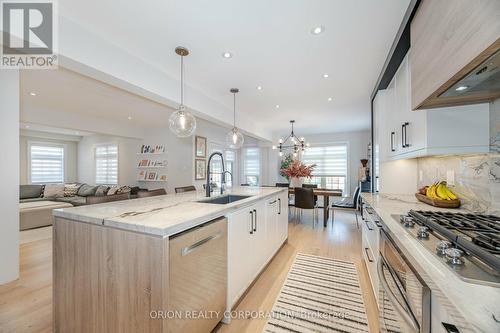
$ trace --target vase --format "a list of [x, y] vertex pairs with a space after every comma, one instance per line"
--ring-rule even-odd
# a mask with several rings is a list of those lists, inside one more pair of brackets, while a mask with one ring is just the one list
[[290, 187], [293, 188], [298, 187], [302, 187], [303, 182], [303, 178], [301, 177], [292, 177], [290, 183]]

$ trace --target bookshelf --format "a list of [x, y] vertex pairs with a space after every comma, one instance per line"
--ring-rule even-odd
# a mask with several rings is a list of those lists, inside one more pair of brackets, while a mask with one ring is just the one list
[[136, 176], [138, 182], [167, 182], [167, 174], [165, 169], [167, 168], [166, 151], [165, 146], [160, 144], [154, 145], [142, 145], [139, 153], [137, 153], [137, 167], [138, 171]]

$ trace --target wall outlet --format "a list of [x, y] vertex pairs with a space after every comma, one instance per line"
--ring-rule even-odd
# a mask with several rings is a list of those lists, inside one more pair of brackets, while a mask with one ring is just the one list
[[446, 175], [446, 180], [448, 185], [450, 186], [454, 186], [455, 184], [455, 174], [454, 170], [447, 170]]

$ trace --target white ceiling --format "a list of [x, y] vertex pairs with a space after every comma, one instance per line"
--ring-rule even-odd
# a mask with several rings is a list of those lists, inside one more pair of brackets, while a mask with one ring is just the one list
[[[211, 1], [201, 0], [147, 0], [143, 1], [123, 0], [67, 0], [59, 2], [60, 14], [115, 45], [151, 64], [172, 77], [177, 78], [179, 74], [179, 60], [173, 51], [177, 45], [187, 46], [191, 52], [185, 62], [187, 84], [228, 107], [228, 113], [232, 109], [231, 86], [240, 88], [237, 104], [239, 112], [250, 114], [260, 127], [280, 132], [289, 130], [289, 119], [297, 119], [296, 128], [303, 133], [339, 132], [368, 129], [370, 124], [369, 97], [410, 0], [258, 0], [246, 1], [224, 0]], [[69, 87], [60, 96], [65, 102], [88, 112], [94, 112], [101, 117], [116, 117], [105, 104], [95, 109], [96, 102], [107, 97], [107, 89], [96, 100], [88, 101], [69, 91]], [[136, 112], [139, 107], [129, 95], [122, 101], [113, 101], [123, 107], [120, 114]], [[142, 107], [137, 121], [150, 121], [149, 111]], [[317, 36], [310, 34], [311, 29], [320, 25], [325, 26], [325, 32]], [[233, 52], [233, 58], [225, 59], [220, 55], [225, 51]], [[151, 109], [160, 108], [158, 104], [151, 102]], [[329, 74], [328, 80], [322, 77], [323, 72]], [[264, 87], [261, 91], [256, 90], [257, 85]], [[189, 95], [185, 102], [189, 107]], [[46, 101], [48, 107], [52, 101]], [[328, 97], [334, 98], [330, 103]]]
[[[143, 128], [155, 128], [168, 126], [168, 117], [173, 109], [101, 82], [60, 67], [56, 70], [23, 70], [20, 77], [21, 85], [21, 97], [22, 105], [21, 120], [31, 123], [34, 113], [54, 112], [56, 113], [81, 115], [93, 119], [97, 122], [104, 121], [114, 122], [116, 125], [125, 123]], [[82, 130], [80, 123], [74, 121], [72, 130]], [[30, 96], [33, 91], [37, 96]]]

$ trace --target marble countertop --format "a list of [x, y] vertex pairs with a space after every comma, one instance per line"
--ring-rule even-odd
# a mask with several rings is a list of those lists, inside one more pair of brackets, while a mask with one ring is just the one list
[[[431, 289], [432, 295], [437, 298], [450, 317], [449, 321], [460, 329], [460, 332], [500, 332], [500, 288], [469, 283], [462, 280], [443, 263], [420, 244], [418, 240], [410, 236], [404, 228], [390, 215], [397, 214], [406, 214], [410, 209], [419, 210], [456, 211], [456, 209], [452, 210], [433, 207], [420, 202], [412, 195], [397, 195], [362, 193], [362, 197], [375, 211], [392, 233], [394, 240], [405, 256], [411, 263]], [[457, 211], [465, 211], [461, 209]]]
[[92, 223], [144, 233], [162, 236], [170, 236], [211, 220], [228, 214], [258, 201], [287, 190], [286, 188], [266, 187], [259, 188], [251, 187], [239, 187], [228, 191], [224, 194], [247, 195], [251, 197], [228, 204], [214, 204], [198, 202], [207, 199], [204, 191], [189, 192], [128, 200], [93, 205], [59, 209], [53, 211], [54, 216], [87, 223]]

